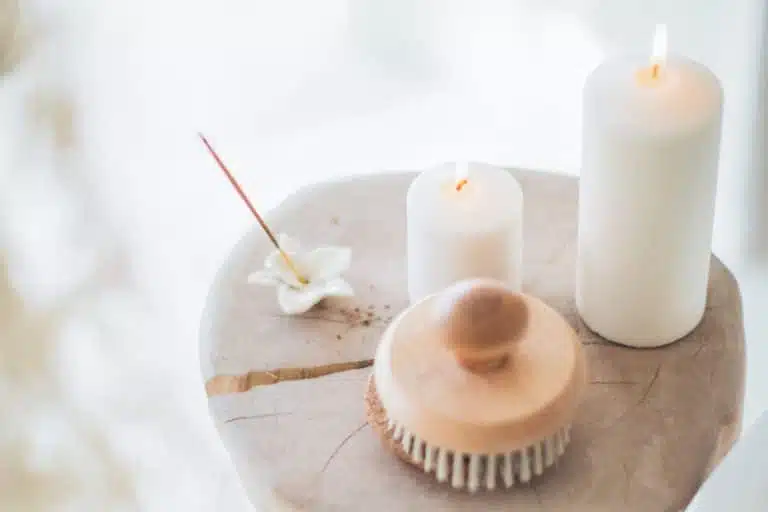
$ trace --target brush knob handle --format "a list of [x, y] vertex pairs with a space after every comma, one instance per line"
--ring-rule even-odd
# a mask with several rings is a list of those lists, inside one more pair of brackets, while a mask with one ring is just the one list
[[498, 281], [483, 279], [473, 279], [456, 283], [442, 292], [436, 301], [435, 308], [436, 322], [444, 342], [453, 352], [459, 364], [464, 368], [474, 373], [486, 373], [495, 371], [505, 366], [512, 356], [517, 341], [521, 340], [527, 329], [529, 317], [528, 307], [523, 297]]

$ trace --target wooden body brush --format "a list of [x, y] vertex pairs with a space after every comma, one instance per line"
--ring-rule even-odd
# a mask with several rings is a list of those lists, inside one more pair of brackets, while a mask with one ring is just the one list
[[553, 465], [568, 445], [571, 422], [586, 383], [585, 359], [578, 336], [563, 318], [539, 299], [510, 291], [502, 283], [486, 280], [471, 280], [461, 282], [410, 307], [393, 322], [382, 337], [366, 396], [368, 420], [400, 457], [456, 488], [473, 492], [481, 488], [510, 487], [517, 482], [527, 482]]

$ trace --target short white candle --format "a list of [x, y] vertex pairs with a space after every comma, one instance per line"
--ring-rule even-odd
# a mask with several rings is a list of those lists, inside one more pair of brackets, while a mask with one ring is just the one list
[[623, 59], [607, 61], [590, 76], [584, 90], [583, 121], [583, 150], [580, 186], [579, 243], [576, 302], [582, 318], [590, 328], [607, 339], [630, 346], [651, 347], [667, 344], [687, 335], [701, 320], [705, 307], [710, 261], [722, 111], [722, 90], [718, 80], [705, 66], [684, 58], [665, 58], [666, 30], [657, 30], [654, 58]]
[[516, 290], [521, 289], [522, 275], [522, 229], [523, 195], [519, 183], [508, 171], [488, 165], [474, 163], [467, 166], [447, 164], [422, 172], [412, 182], [407, 195], [407, 245], [408, 291], [412, 302], [439, 291], [460, 280], [478, 277], [494, 278], [503, 281]]

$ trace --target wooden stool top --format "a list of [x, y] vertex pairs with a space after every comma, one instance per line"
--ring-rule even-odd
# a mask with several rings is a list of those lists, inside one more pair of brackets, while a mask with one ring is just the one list
[[572, 443], [556, 469], [528, 486], [470, 496], [450, 489], [405, 464], [387, 451], [365, 421], [363, 398], [373, 356], [384, 328], [407, 304], [405, 257], [405, 194], [414, 174], [385, 174], [314, 186], [300, 190], [267, 217], [273, 229], [295, 236], [307, 247], [330, 244], [352, 246], [352, 269], [345, 275], [358, 293], [354, 299], [329, 303], [298, 318], [281, 315], [272, 289], [246, 284], [247, 275], [261, 266], [272, 246], [256, 227], [236, 247], [213, 283], [201, 328], [201, 363], [212, 416], [254, 504], [267, 510], [279, 500], [288, 510], [380, 511], [403, 510], [505, 510], [612, 511], [662, 511], [683, 509], [713, 466], [728, 450], [739, 433], [744, 389], [745, 353], [739, 289], [731, 273], [713, 257], [707, 311], [699, 328], [679, 342], [659, 349], [641, 350], [612, 345], [593, 334], [579, 321], [572, 298], [576, 241], [577, 181], [569, 176], [513, 170], [525, 193], [524, 292], [539, 297], [566, 317], [581, 338], [588, 359], [589, 383], [572, 432]]

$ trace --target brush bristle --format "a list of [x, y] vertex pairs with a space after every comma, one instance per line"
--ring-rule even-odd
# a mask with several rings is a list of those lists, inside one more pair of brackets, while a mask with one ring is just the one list
[[434, 476], [440, 483], [450, 483], [454, 488], [474, 492], [483, 489], [509, 488], [517, 484], [526, 484], [555, 464], [565, 450], [570, 440], [570, 426], [563, 427], [553, 435], [525, 448], [507, 453], [487, 454], [475, 454], [463, 453], [433, 445], [408, 431], [405, 427], [389, 417], [379, 399], [374, 379], [371, 375], [365, 395], [367, 420], [398, 457]]
[[402, 425], [390, 419], [387, 424], [387, 432], [394, 442], [398, 442], [411, 462], [423, 468], [426, 473], [433, 473], [439, 482], [449, 482], [454, 489], [465, 489], [473, 493], [482, 488], [492, 490], [498, 487], [510, 488], [517, 483], [528, 483], [533, 478], [542, 474], [546, 469], [554, 464], [564, 452], [570, 438], [570, 427], [563, 428], [554, 435], [520, 450], [507, 453], [489, 454], [463, 453], [435, 446], [412, 434]]

